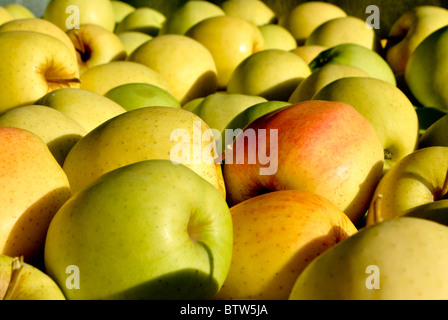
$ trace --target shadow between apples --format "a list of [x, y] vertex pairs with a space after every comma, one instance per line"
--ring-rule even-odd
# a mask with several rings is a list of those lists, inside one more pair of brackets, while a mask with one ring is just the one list
[[200, 75], [192, 85], [189, 90], [184, 96], [184, 97], [180, 102], [182, 106], [188, 102], [196, 98], [205, 97], [210, 94], [215, 93], [218, 89], [218, 81], [217, 74], [212, 71], [207, 71]]
[[61, 167], [62, 167], [64, 161], [66, 157], [69, 152], [73, 147], [83, 136], [78, 134], [68, 134], [57, 138], [47, 143], [47, 145], [53, 155]]

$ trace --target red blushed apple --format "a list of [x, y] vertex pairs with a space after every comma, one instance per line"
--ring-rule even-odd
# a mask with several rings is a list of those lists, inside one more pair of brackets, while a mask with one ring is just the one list
[[364, 215], [375, 188], [381, 178], [384, 162], [383, 147], [375, 130], [368, 120], [350, 105], [338, 102], [314, 100], [307, 101], [277, 110], [260, 117], [252, 122], [239, 133], [224, 154], [223, 174], [227, 191], [227, 202], [232, 206], [249, 198], [268, 192], [280, 190], [302, 190], [316, 193], [330, 200], [354, 222], [358, 220]]

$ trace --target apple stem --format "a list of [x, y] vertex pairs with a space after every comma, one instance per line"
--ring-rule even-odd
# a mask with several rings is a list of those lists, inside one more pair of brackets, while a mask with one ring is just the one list
[[12, 270], [11, 274], [11, 278], [4, 296], [3, 299], [6, 300], [10, 299], [13, 295], [18, 283], [20, 278], [21, 272], [23, 269], [24, 264], [23, 260], [23, 256], [19, 256], [21, 257], [15, 257], [12, 262], [11, 265]]
[[378, 194], [375, 199], [374, 201], [373, 212], [373, 221], [375, 224], [383, 221], [383, 219], [381, 215], [381, 201], [383, 197], [383, 195], [382, 194]]

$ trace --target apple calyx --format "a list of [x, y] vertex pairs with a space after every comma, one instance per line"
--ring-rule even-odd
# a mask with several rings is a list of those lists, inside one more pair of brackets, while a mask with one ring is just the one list
[[11, 265], [11, 275], [10, 279], [6, 283], [2, 283], [0, 287], [0, 300], [8, 300], [12, 297], [14, 293], [16, 288], [17, 288], [24, 265], [23, 256], [19, 256], [21, 257], [16, 257], [12, 260]]
[[89, 46], [85, 45], [85, 44], [82, 40], [80, 35], [78, 31], [74, 30], [73, 33], [74, 37], [72, 39], [75, 49], [77, 53], [79, 63], [84, 63], [88, 61], [91, 58], [92, 52]]

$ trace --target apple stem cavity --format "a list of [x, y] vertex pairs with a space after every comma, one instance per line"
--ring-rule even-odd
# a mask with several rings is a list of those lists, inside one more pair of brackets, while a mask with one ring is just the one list
[[8, 300], [12, 297], [20, 279], [21, 272], [23, 269], [24, 264], [23, 260], [23, 256], [19, 256], [21, 257], [15, 257], [11, 263], [11, 268], [12, 268], [10, 281], [9, 282], [7, 286], [6, 292], [5, 292], [3, 297], [1, 297], [3, 301], [4, 300]]

